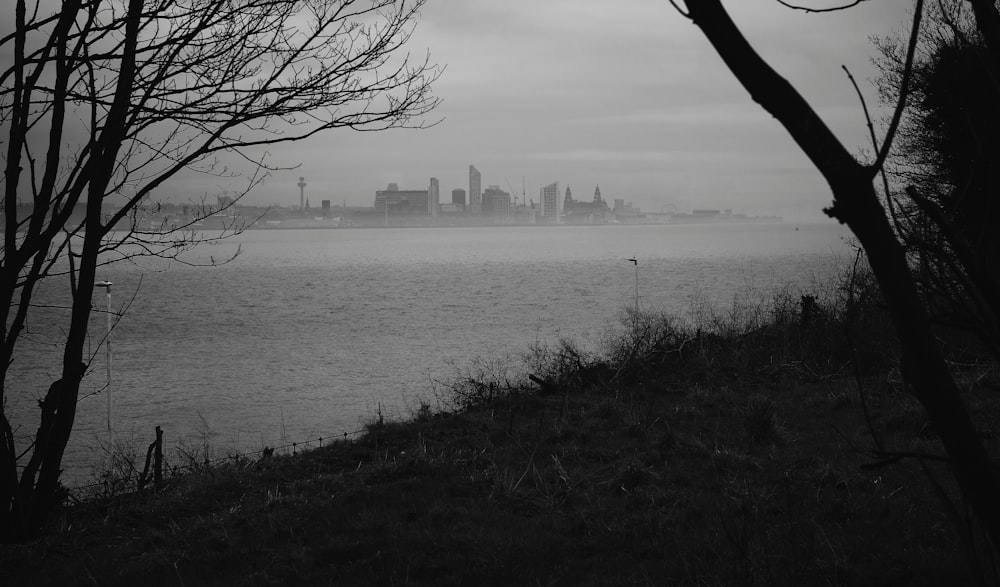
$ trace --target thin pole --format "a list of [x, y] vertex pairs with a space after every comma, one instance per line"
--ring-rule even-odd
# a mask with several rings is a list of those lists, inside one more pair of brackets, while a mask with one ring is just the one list
[[636, 260], [635, 265], [635, 306], [637, 313], [639, 310], [639, 283], [638, 264]]
[[112, 320], [111, 314], [112, 310], [112, 302], [111, 285], [110, 281], [106, 287], [107, 317], [106, 361], [107, 365], [107, 426], [108, 430], [109, 448], [111, 445], [113, 432], [112, 419], [112, 346], [111, 342]]
[[625, 260], [633, 263], [635, 268], [635, 309], [637, 313], [639, 310], [639, 291], [638, 268], [638, 262], [637, 258], [628, 258], [623, 260]]
[[107, 310], [106, 314], [107, 334], [105, 342], [106, 348], [106, 366], [107, 382], [106, 386], [107, 406], [108, 451], [112, 449], [113, 436], [112, 415], [112, 360], [111, 335], [113, 323], [112, 322], [112, 305], [111, 290], [112, 282], [108, 281], [102, 281], [94, 285], [106, 288], [106, 306]]

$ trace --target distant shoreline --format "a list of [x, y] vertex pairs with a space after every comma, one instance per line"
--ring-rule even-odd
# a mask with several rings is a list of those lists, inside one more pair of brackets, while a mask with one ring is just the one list
[[[287, 221], [267, 223], [256, 222], [246, 228], [256, 230], [332, 229], [362, 228], [367, 229], [416, 228], [493, 228], [516, 227], [547, 228], [575, 227], [638, 226], [660, 225], [665, 226], [707, 225], [785, 224], [783, 217], [756, 217], [754, 218], [718, 220], [689, 219], [670, 221], [636, 221], [601, 223], [561, 223], [557, 224], [535, 223], [493, 224], [465, 223], [440, 223], [436, 224], [420, 222], [391, 224], [379, 224], [335, 223], [328, 221]], [[191, 227], [197, 229], [212, 229], [213, 227], [198, 225]]]

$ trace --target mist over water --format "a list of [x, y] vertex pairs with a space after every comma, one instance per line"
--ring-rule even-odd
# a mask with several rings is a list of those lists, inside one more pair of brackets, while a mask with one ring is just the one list
[[[447, 380], [478, 356], [522, 354], [533, 343], [569, 337], [595, 349], [601, 335], [635, 299], [635, 268], [626, 258], [638, 258], [640, 306], [683, 314], [705, 300], [724, 305], [749, 285], [762, 289], [786, 285], [809, 289], [829, 277], [850, 255], [843, 229], [834, 223], [796, 227], [792, 224], [673, 225], [486, 228], [250, 231], [221, 245], [197, 249], [188, 260], [221, 259], [241, 245], [243, 252], [232, 264], [201, 269], [155, 259], [111, 267], [97, 276], [113, 282], [113, 307], [136, 297], [112, 336], [115, 433], [145, 446], [157, 425], [164, 428], [168, 447], [180, 440], [197, 446], [206, 438], [218, 451], [250, 450], [357, 430], [381, 403], [389, 416], [405, 414], [423, 399], [431, 399], [432, 380]], [[54, 378], [59, 362], [57, 310], [52, 310], [31, 322], [31, 343], [17, 356], [8, 409], [22, 426], [19, 436], [37, 427], [36, 401]], [[96, 313], [91, 324], [95, 358], [82, 386], [82, 399], [66, 461], [67, 484], [84, 483], [106, 429], [105, 382], [104, 350], [96, 346], [105, 329], [105, 314]], [[47, 290], [41, 300], [58, 304], [61, 292]], [[104, 308], [103, 289], [95, 293], [95, 308]]]

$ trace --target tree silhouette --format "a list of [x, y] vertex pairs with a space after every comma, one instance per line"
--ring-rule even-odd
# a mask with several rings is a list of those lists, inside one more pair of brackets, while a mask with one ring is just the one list
[[[260, 182], [273, 165], [263, 149], [338, 128], [371, 130], [424, 125], [422, 117], [438, 105], [429, 88], [440, 72], [427, 58], [413, 61], [403, 52], [424, 0], [402, 1], [380, 0], [65, 0], [58, 4], [17, 0], [5, 11], [11, 32], [0, 38], [0, 48], [13, 59], [0, 73], [0, 120], [4, 133], [3, 245], [0, 251], [0, 311], [4, 328], [0, 346], [0, 532], [6, 540], [29, 536], [59, 500], [62, 456], [73, 429], [80, 384], [90, 358], [84, 353], [97, 267], [141, 255], [176, 257], [205, 238], [186, 229], [219, 209], [202, 203], [180, 227], [146, 226], [141, 211], [152, 204], [155, 190], [183, 171], [242, 180], [242, 189], [219, 201], [227, 208]], [[37, 429], [27, 442], [18, 442], [5, 403], [9, 388], [9, 375], [41, 282], [57, 281], [71, 291], [72, 303], [63, 326], [61, 373], [41, 400]], [[248, 171], [239, 177], [228, 163], [246, 164]], [[217, 239], [235, 233], [239, 226], [228, 226]]]
[[[912, 68], [911, 94], [888, 169], [894, 181], [888, 199], [898, 233], [916, 263], [918, 284], [936, 323], [974, 332], [996, 360], [1000, 358], [1000, 235], [993, 226], [1000, 212], [1000, 114], [995, 107], [1000, 101], [1000, 72], [964, 2], [950, 2], [928, 7], [928, 25], [920, 32], [918, 58]], [[903, 74], [902, 41], [893, 35], [879, 40], [880, 93], [886, 101], [899, 94], [899, 83]]]
[[[833, 192], [833, 204], [825, 210], [828, 215], [847, 225], [861, 244], [884, 297], [901, 346], [901, 372], [908, 387], [923, 406], [947, 453], [958, 484], [995, 545], [1000, 543], [1000, 481], [990, 458], [977, 434], [931, 328], [930, 319], [913, 278], [904, 248], [897, 237], [873, 183], [885, 162], [906, 101], [910, 72], [923, 10], [923, 0], [917, 0], [897, 108], [873, 163], [859, 162], [847, 151], [796, 89], [759, 56], [717, 0], [688, 0], [683, 6], [672, 0], [676, 9], [698, 26], [732, 73], [756, 101], [781, 123], [823, 176]], [[1000, 16], [990, 0], [970, 0], [978, 27], [992, 56], [1000, 55]]]

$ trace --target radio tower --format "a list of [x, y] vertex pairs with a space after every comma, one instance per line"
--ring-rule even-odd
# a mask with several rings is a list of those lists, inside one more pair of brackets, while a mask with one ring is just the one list
[[305, 203], [304, 196], [304, 190], [307, 185], [305, 181], [304, 182], [304, 177], [300, 177], [297, 185], [300, 189], [300, 211], [303, 211]]

